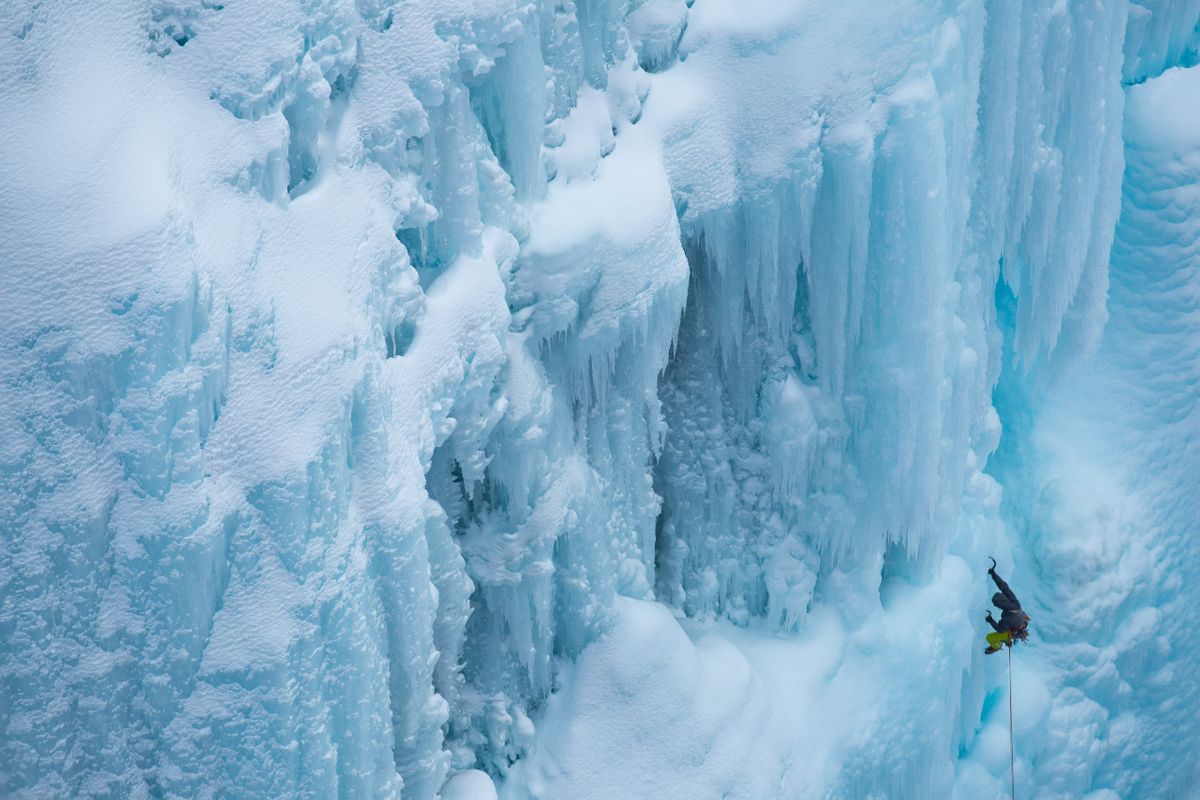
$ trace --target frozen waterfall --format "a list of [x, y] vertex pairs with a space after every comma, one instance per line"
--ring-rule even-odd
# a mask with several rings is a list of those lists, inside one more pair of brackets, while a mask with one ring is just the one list
[[[1200, 686], [1189, 650], [1200, 603], [1200, 0], [260, 0], [11, 0], [0, 9], [0, 797], [23, 798], [733, 799], [1009, 797], [1008, 700], [1015, 701], [1017, 795], [1061, 800], [1200, 797]], [[1034, 618], [1032, 644], [1016, 649], [1011, 699], [1004, 660], [983, 655], [987, 555], [995, 554]]]

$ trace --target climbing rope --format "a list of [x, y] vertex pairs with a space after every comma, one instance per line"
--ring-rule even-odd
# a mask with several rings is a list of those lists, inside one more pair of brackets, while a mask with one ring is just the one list
[[1007, 648], [1008, 652], [1009, 691], [1008, 696], [1009, 703], [1010, 729], [1010, 783], [1012, 800], [1015, 800], [1015, 750], [1013, 732], [1013, 703], [1012, 698], [1013, 694], [1012, 685], [1012, 645], [1010, 642]]

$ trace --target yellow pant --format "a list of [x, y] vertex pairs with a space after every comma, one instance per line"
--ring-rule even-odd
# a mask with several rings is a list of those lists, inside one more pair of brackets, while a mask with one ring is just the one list
[[1011, 642], [1011, 632], [1006, 631], [1000, 632], [993, 632], [986, 635], [987, 642], [992, 648], [999, 649], [1002, 644], [1006, 644]]

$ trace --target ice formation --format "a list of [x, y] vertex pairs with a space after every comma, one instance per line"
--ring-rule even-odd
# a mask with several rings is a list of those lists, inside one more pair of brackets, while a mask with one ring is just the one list
[[0, 795], [7, 797], [799, 798], [1008, 796], [1006, 663], [982, 656], [985, 556], [994, 552], [1035, 618], [1035, 643], [1014, 656], [1018, 794], [1050, 798], [1189, 797], [1199, 791], [1200, 695], [1187, 645], [1196, 622], [1200, 377], [1200, 0], [980, 0], [813, 3], [794, 0], [155, 0], [76, 4], [19, 0], [0, 7], [0, 269]]

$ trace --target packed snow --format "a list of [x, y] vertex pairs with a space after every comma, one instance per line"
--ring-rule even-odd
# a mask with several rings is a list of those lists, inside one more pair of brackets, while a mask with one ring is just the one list
[[[1200, 794], [1200, 689], [1187, 645], [1200, 618], [1200, 494], [1200, 0], [843, 0], [148, 0], [75, 3], [14, 0], [0, 10], [0, 757], [0, 796], [18, 798], [398, 797], [454, 800], [632, 798], [999, 798], [1017, 795], [1044, 798], [1188, 798]], [[990, 554], [1023, 600], [1034, 634], [1009, 654], [983, 655]]]

